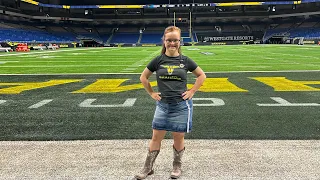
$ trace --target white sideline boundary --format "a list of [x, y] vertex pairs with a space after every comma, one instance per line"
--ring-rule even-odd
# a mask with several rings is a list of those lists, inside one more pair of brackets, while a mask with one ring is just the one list
[[[0, 159], [1, 163], [0, 174], [0, 179], [6, 180], [15, 179], [44, 179], [48, 180], [63, 179], [82, 179], [131, 180], [133, 177], [142, 167], [146, 156], [149, 140], [144, 139], [142, 140], [96, 140], [74, 141], [0, 141]], [[264, 179], [270, 180], [281, 179], [303, 179], [314, 180], [319, 178], [320, 170], [320, 140], [192, 140], [186, 139], [186, 149], [183, 158], [183, 172], [181, 180], [202, 180], [216, 179], [220, 180], [241, 179], [249, 180]], [[154, 167], [155, 171], [154, 175], [149, 176], [146, 180], [161, 180], [168, 179], [171, 170], [172, 162], [172, 139], [164, 139], [162, 145], [161, 150]]]
[[[11, 54], [0, 54], [0, 58], [2, 56], [19, 56], [31, 54], [44, 54], [48, 53], [65, 52], [73, 51], [90, 50], [96, 50], [98, 49], [94, 47], [90, 47], [88, 48], [76, 48], [66, 49], [52, 50], [48, 50], [31, 52], [14, 52]], [[99, 49], [105, 49], [104, 52], [106, 49], [111, 50], [116, 50], [120, 48], [114, 47], [99, 47]], [[124, 47], [123, 49], [125, 49]]]
[[[11, 76], [9, 75], [20, 76], [24, 76], [26, 75], [31, 76], [35, 76], [52, 75], [121, 75], [121, 74], [125, 75], [127, 74], [138, 75], [142, 73], [132, 73], [128, 72], [130, 73], [64, 73], [50, 74], [52, 73], [44, 74], [0, 74], [0, 75]], [[287, 73], [304, 72], [320, 72], [320, 70], [290, 70], [286, 71], [286, 70], [284, 71], [230, 71], [212, 72], [204, 72], [207, 74], [217, 74], [234, 73]], [[190, 73], [192, 72], [187, 72]]]

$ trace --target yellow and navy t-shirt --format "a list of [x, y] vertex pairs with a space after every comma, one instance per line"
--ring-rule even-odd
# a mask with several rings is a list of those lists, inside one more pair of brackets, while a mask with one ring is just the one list
[[151, 61], [146, 67], [152, 72], [156, 72], [157, 81], [158, 85], [158, 90], [161, 94], [161, 101], [168, 103], [173, 103], [183, 101], [182, 94], [184, 92], [187, 90], [187, 71], [193, 72], [198, 66], [193, 60], [186, 56], [181, 55], [176, 57], [171, 57], [164, 54], [158, 56]]

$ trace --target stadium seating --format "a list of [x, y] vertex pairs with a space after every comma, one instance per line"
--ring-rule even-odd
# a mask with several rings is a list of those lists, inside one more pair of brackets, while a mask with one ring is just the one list
[[141, 44], [146, 43], [155, 44], [162, 43], [162, 35], [164, 34], [160, 33], [143, 33], [142, 38], [140, 43], [143, 43]]
[[111, 43], [137, 43], [140, 35], [139, 33], [115, 33], [113, 37], [110, 42]]
[[273, 29], [267, 30], [264, 37], [264, 42], [273, 36], [285, 36], [289, 38], [294, 38], [301, 37], [308, 38], [312, 39], [312, 38], [316, 39], [320, 39], [320, 28], [314, 27], [301, 27], [297, 28], [293, 28], [291, 29], [287, 28]]
[[273, 36], [277, 35], [281, 35], [281, 36], [287, 33], [288, 33], [289, 29], [270, 29], [266, 31], [264, 37], [263, 36], [263, 41], [265, 41], [272, 37]]
[[289, 31], [290, 35], [289, 37], [291, 38], [300, 37], [309, 38], [320, 39], [320, 28], [296, 28], [298, 29], [293, 29]]
[[84, 33], [78, 33], [77, 36], [78, 39], [89, 39], [94, 40], [98, 42], [102, 42], [103, 41], [101, 37], [97, 34], [95, 33], [90, 33], [86, 32]]
[[41, 43], [54, 42], [61, 43], [78, 42], [78, 41], [73, 35], [68, 33], [52, 34], [48, 32], [44, 31], [33, 31], [29, 30], [15, 29], [11, 28], [9, 29], [0, 29], [0, 42], [3, 41], [23, 42], [27, 43], [28, 42], [37, 42]]
[[183, 39], [183, 43], [188, 43], [192, 42], [192, 40], [189, 35], [189, 33], [182, 33], [181, 36]]
[[[61, 43], [82, 42], [80, 41], [90, 39], [102, 44], [108, 43], [111, 44], [115, 44], [119, 43], [124, 44], [160, 44], [163, 33], [165, 27], [159, 26], [143, 26], [131, 25], [130, 27], [122, 26], [106, 26], [88, 27], [70, 24], [66, 25], [50, 24], [51, 23], [34, 25], [21, 23], [17, 24], [9, 22], [0, 22], [0, 42], [9, 41], [25, 43], [35, 42], [40, 43]], [[222, 24], [197, 24], [192, 27], [192, 37], [189, 37], [189, 27], [185, 26], [181, 26], [182, 32], [183, 43], [198, 42], [197, 33], [210, 33], [211, 36], [232, 35], [241, 33], [242, 34], [258, 32], [264, 33], [264, 42], [273, 36], [285, 36], [289, 38], [303, 37], [313, 39], [320, 39], [320, 23], [313, 21], [306, 21], [297, 23], [290, 22], [274, 24], [271, 28], [267, 29], [268, 25], [259, 23], [258, 24], [254, 23], [248, 25], [234, 24], [230, 24], [226, 23]], [[218, 32], [216, 27], [220, 27], [221, 32]], [[140, 35], [140, 29], [143, 29]]]

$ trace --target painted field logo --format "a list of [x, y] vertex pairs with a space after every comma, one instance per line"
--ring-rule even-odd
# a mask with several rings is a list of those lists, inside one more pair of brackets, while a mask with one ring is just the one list
[[[72, 93], [115, 93], [136, 90], [144, 88], [142, 83], [122, 85], [131, 79], [98, 79], [92, 83], [81, 89], [73, 91]], [[284, 77], [250, 77], [249, 79], [255, 80], [271, 87], [276, 91], [292, 92], [295, 91], [320, 91], [320, 88], [313, 87], [309, 85], [320, 85], [320, 81], [295, 81], [287, 79]], [[22, 92], [37, 89], [72, 83], [76, 83], [84, 81], [84, 79], [53, 79], [43, 82], [0, 82], [0, 94], [18, 94]], [[199, 90], [201, 92], [248, 92], [248, 90], [239, 87], [231, 82], [230, 82], [228, 78], [207, 78]], [[152, 87], [157, 86], [157, 81], [151, 81], [150, 83]], [[193, 85], [191, 84], [187, 84], [189, 90]]]
[[208, 55], [215, 55], [213, 53], [209, 52], [200, 52], [201, 54]]

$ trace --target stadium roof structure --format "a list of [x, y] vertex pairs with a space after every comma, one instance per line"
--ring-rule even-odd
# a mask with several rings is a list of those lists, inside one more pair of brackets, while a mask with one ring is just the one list
[[156, 24], [171, 23], [175, 17], [180, 21], [178, 22], [187, 24], [191, 18], [193, 23], [218, 22], [241, 22], [245, 21], [252, 22], [266, 22], [275, 19], [279, 19], [290, 20], [294, 18], [305, 19], [320, 19], [320, 0], [303, 0], [299, 1], [287, 0], [228, 0], [162, 0], [149, 1], [143, 0], [122, 0], [116, 1], [86, 0], [0, 0], [0, 19], [11, 20], [17, 17], [21, 20], [25, 19], [30, 20], [35, 20], [45, 22], [64, 23], [75, 22], [99, 24]]
[[[217, 0], [213, 1], [193, 0], [168, 0], [167, 2], [163, 1], [155, 1], [149, 2], [141, 0], [132, 1], [128, 1], [124, 0], [113, 2], [107, 2], [109, 4], [102, 4], [106, 2], [95, 0], [89, 0], [91, 1], [86, 0], [76, 1], [72, 0], [64, 1], [63, 2], [58, 0], [53, 1], [47, 0], [37, 0], [39, 1], [31, 0], [19, 0], [19, 1], [28, 3], [42, 7], [57, 8], [69, 9], [78, 8], [88, 9], [103, 8], [152, 8], [165, 7], [170, 8], [174, 7], [197, 6], [239, 6], [243, 5], [247, 6], [254, 5], [269, 5], [292, 4], [299, 4], [316, 2], [320, 2], [320, 0], [301, 0], [297, 1], [293, 0], [286, 1], [280, 0], [263, 0], [265, 1], [259, 0]], [[49, 3], [42, 3], [47, 2]]]
[[114, 1], [94, 0], [62, 0], [64, 1], [58, 0], [38, 0], [38, 2], [46, 4], [68, 5], [92, 5], [96, 4], [97, 5], [107, 4], [118, 5], [116, 4], [122, 5], [129, 4], [127, 5], [138, 4], [179, 4], [198, 3], [213, 3], [234, 2], [261, 2], [280, 1], [284, 1], [282, 0], [151, 0], [153, 1], [147, 0], [120, 0]]

